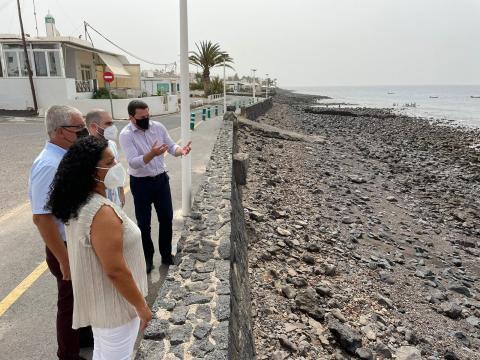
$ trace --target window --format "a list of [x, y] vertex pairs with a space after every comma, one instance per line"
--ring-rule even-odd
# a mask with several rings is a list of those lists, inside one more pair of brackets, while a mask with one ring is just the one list
[[168, 93], [169, 91], [169, 84], [163, 83], [157, 83], [157, 94], [162, 95], [164, 95]]
[[47, 53], [50, 72], [50, 76], [54, 77], [59, 76], [61, 76], [60, 56], [58, 51], [48, 51]]
[[34, 60], [36, 72], [36, 76], [40, 77], [44, 77], [48, 76], [48, 72], [47, 65], [46, 56], [45, 52], [35, 51], [34, 54]]
[[[18, 51], [20, 52], [17, 52], [19, 58], [19, 62], [20, 66], [21, 74], [20, 76], [24, 77], [28, 77], [29, 76], [28, 71], [27, 60], [26, 62], [25, 53], [22, 51]], [[32, 60], [32, 55], [30, 51], [29, 54], [29, 56], [30, 64]], [[32, 72], [33, 70], [32, 64], [31, 66]]]
[[23, 49], [23, 45], [19, 44], [3, 44], [3, 48], [6, 49]]
[[92, 79], [91, 73], [91, 69], [90, 65], [81, 65], [81, 76], [83, 81], [86, 81]]
[[19, 75], [19, 65], [17, 57], [17, 52], [15, 51], [5, 51], [6, 71], [8, 76], [11, 77], [18, 77]]
[[58, 45], [56, 44], [32, 44], [32, 48], [35, 49], [58, 49]]
[[[61, 51], [58, 44], [27, 44], [27, 48], [30, 65], [33, 75], [39, 77], [58, 77], [63, 76], [63, 71], [61, 61]], [[28, 69], [26, 61], [24, 49], [21, 44], [3, 44], [3, 52], [0, 56], [3, 56], [4, 62], [3, 76], [14, 77], [28, 77]]]

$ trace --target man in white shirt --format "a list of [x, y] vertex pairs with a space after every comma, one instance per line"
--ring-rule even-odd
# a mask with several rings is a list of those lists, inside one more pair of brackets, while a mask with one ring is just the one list
[[146, 263], [146, 270], [149, 274], [153, 267], [154, 246], [151, 236], [151, 223], [152, 203], [155, 208], [159, 224], [159, 236], [158, 240], [159, 248], [163, 265], [173, 265], [172, 244], [172, 231], [173, 209], [168, 175], [164, 157], [166, 152], [175, 157], [186, 156], [191, 152], [191, 141], [182, 148], [173, 141], [164, 125], [156, 121], [150, 121], [148, 105], [140, 100], [132, 100], [128, 106], [130, 123], [121, 130], [119, 141], [128, 163], [128, 172], [130, 176], [130, 185], [134, 201], [136, 219], [142, 234], [142, 241]]
[[[51, 184], [56, 174], [57, 168], [68, 149], [79, 137], [89, 136], [82, 114], [75, 108], [68, 106], [53, 106], [47, 111], [45, 122], [48, 139], [45, 146], [32, 165], [29, 180], [29, 196], [34, 222], [46, 246], [46, 261], [51, 272], [56, 277], [58, 290], [57, 313], [57, 340], [58, 346], [57, 355], [60, 360], [79, 360], [80, 341], [82, 336], [80, 331], [72, 329], [73, 300], [73, 292], [70, 277], [70, 272], [65, 233], [64, 224], [52, 215], [49, 209], [45, 209]], [[91, 337], [91, 330], [85, 332], [86, 338]]]
[[[120, 163], [120, 159], [116, 142], [118, 133], [118, 129], [114, 124], [111, 114], [105, 110], [99, 109], [94, 109], [87, 113], [86, 118], [86, 124], [90, 134], [91, 135], [98, 138], [104, 138], [108, 141], [109, 147], [112, 151], [116, 161]], [[107, 198], [121, 207], [123, 207], [125, 203], [125, 198], [124, 187], [113, 189], [106, 189]]]

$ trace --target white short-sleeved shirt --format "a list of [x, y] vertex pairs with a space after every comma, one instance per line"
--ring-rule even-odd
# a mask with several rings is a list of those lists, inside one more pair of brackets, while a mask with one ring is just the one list
[[[66, 152], [66, 150], [52, 143], [47, 142], [44, 148], [35, 160], [32, 166], [29, 179], [29, 196], [32, 212], [34, 214], [50, 214], [51, 212], [45, 208], [48, 201], [48, 194], [59, 164]], [[56, 219], [59, 231], [65, 242], [66, 241], [64, 224], [60, 220]]]
[[[111, 201], [117, 205], [121, 207], [122, 207], [120, 196], [120, 190], [121, 189], [118, 188], [114, 189], [106, 189], [106, 197]], [[112, 152], [116, 161], [120, 162], [117, 146], [115, 142], [111, 140], [108, 140], [108, 145]]]

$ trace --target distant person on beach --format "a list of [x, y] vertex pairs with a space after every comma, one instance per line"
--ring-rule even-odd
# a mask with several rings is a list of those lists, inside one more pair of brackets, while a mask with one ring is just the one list
[[126, 173], [121, 163], [117, 163], [106, 140], [89, 136], [74, 143], [60, 162], [53, 182], [49, 200], [47, 205], [52, 214], [66, 224], [67, 239], [74, 299], [72, 328], [76, 329], [87, 326], [92, 326], [94, 341], [93, 360], [120, 359], [131, 359], [139, 329], [144, 329], [152, 318], [152, 314], [145, 300], [148, 290], [148, 286], [141, 240], [141, 233], [137, 226], [125, 213], [121, 208], [107, 198], [107, 189], [115, 189], [124, 185]]
[[163, 155], [167, 152], [176, 157], [189, 155], [191, 148], [191, 142], [182, 148], [173, 141], [164, 125], [158, 122], [150, 120], [148, 104], [140, 100], [132, 100], [128, 106], [128, 111], [130, 123], [121, 131], [119, 141], [128, 161], [128, 172], [130, 176], [130, 185], [134, 201], [136, 219], [142, 234], [143, 249], [146, 262], [146, 272], [150, 273], [153, 267], [154, 246], [151, 237], [151, 221], [152, 203], [155, 208], [159, 224], [159, 248], [162, 259], [162, 264], [173, 265], [172, 244], [172, 231], [173, 211], [169, 179]]
[[[86, 122], [90, 135], [99, 138], [103, 138], [108, 141], [108, 145], [112, 152], [117, 162], [120, 162], [120, 159], [116, 143], [118, 134], [118, 129], [114, 123], [110, 113], [101, 109], [94, 109], [87, 113], [86, 118]], [[123, 207], [125, 203], [125, 195], [123, 186], [115, 189], [106, 189], [107, 198], [121, 207]]]
[[69, 106], [53, 106], [48, 109], [45, 119], [45, 124], [48, 140], [43, 149], [34, 162], [31, 169], [29, 180], [29, 197], [33, 215], [33, 220], [46, 246], [46, 261], [51, 272], [56, 277], [58, 293], [56, 326], [57, 336], [57, 355], [59, 359], [64, 360], [79, 359], [80, 345], [92, 346], [91, 329], [72, 330], [72, 316], [74, 299], [70, 277], [69, 257], [67, 251], [64, 224], [46, 208], [49, 191], [59, 164], [69, 147], [79, 139], [89, 135], [82, 115], [79, 110]]

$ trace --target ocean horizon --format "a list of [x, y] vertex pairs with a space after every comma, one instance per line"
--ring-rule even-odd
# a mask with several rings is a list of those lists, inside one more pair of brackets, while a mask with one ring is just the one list
[[405, 85], [382, 85], [380, 86], [293, 86], [286, 89], [302, 94], [327, 96], [331, 98], [319, 100], [319, 105], [343, 103], [352, 106], [394, 109], [397, 113], [431, 119], [450, 120], [460, 125], [472, 127], [480, 127], [480, 85], [415, 85], [411, 86]]

